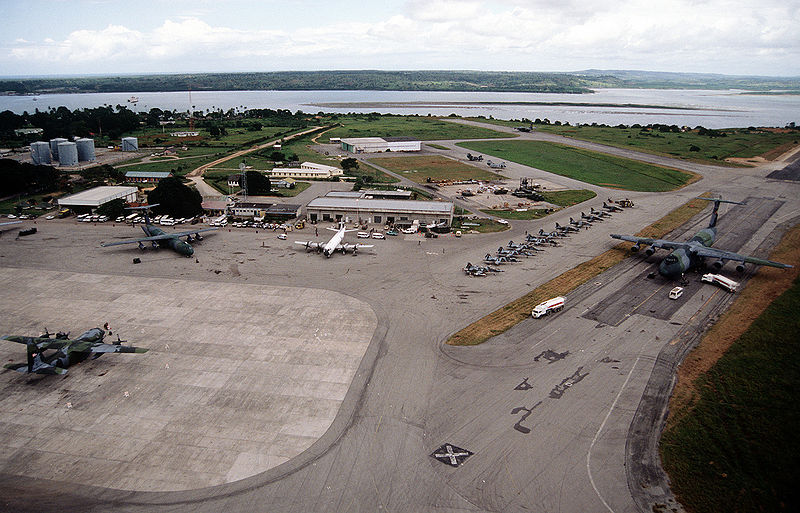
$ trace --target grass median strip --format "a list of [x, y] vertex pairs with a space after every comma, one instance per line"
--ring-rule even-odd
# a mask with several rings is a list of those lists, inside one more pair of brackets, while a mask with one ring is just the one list
[[[630, 247], [630, 243], [622, 243], [586, 262], [582, 263], [521, 297], [467, 326], [450, 337], [445, 343], [452, 345], [477, 345], [509, 329], [529, 317], [534, 306], [549, 298], [566, 294], [626, 258], [627, 254], [626, 249]], [[639, 232], [637, 236], [659, 238], [679, 227], [708, 206], [708, 201], [693, 199], [672, 211], [664, 217]], [[708, 192], [702, 196], [709, 196]]]

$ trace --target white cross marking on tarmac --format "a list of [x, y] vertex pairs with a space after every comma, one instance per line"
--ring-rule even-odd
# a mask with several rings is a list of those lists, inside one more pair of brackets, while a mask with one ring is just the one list
[[457, 456], [469, 456], [469, 453], [465, 452], [454, 453], [452, 446], [446, 444], [447, 453], [438, 453], [434, 454], [435, 457], [440, 458], [450, 458], [450, 465], [457, 465], [458, 463]]

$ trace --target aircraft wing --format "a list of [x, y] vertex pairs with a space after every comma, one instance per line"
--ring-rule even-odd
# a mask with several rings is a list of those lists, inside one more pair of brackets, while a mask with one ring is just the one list
[[101, 244], [101, 247], [105, 247], [118, 245], [151, 241], [155, 241], [175, 238], [207, 231], [213, 231], [218, 229], [216, 228], [204, 228], [206, 229], [182, 232], [152, 236], [138, 238]]
[[364, 244], [358, 243], [354, 244], [346, 243], [342, 243], [337, 245], [336, 249], [339, 250], [343, 249], [348, 250], [352, 248], [362, 249], [363, 248], [370, 248], [374, 247], [374, 245], [368, 244]]
[[92, 353], [144, 353], [149, 350], [145, 348], [140, 348], [132, 346], [125, 346], [117, 344], [108, 344], [103, 343], [92, 346], [89, 350]]
[[60, 349], [73, 341], [68, 339], [56, 339], [44, 337], [36, 337], [13, 335], [9, 335], [0, 337], [0, 339], [11, 341], [27, 345], [31, 343], [37, 346], [38, 350], [53, 349]]
[[181, 237], [195, 234], [203, 232], [214, 231], [218, 230], [217, 229], [217, 228], [212, 227], [210, 228], [206, 228], [198, 230], [193, 230], [180, 232], [176, 233], [168, 234], [172, 237]]
[[325, 245], [323, 244], [318, 242], [308, 241], [295, 241], [295, 244], [299, 244], [304, 246], [308, 248], [316, 249], [321, 247]]
[[660, 239], [645, 238], [634, 236], [615, 234], [611, 234], [610, 236], [615, 239], [623, 240], [636, 243], [663, 249], [675, 249], [689, 246], [687, 243]]
[[697, 248], [694, 252], [699, 256], [748, 263], [759, 265], [762, 265], [783, 268], [790, 268], [794, 267], [791, 265], [743, 255], [733, 252], [707, 247]]
[[23, 222], [21, 221], [11, 221], [9, 222], [4, 222], [0, 223], [0, 226], [11, 225], [17, 224], [21, 224]]

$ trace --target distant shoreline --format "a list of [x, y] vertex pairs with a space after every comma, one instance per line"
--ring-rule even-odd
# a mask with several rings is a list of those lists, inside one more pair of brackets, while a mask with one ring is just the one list
[[343, 108], [404, 108], [408, 107], [421, 108], [439, 108], [453, 106], [484, 106], [499, 105], [564, 106], [587, 107], [632, 108], [662, 109], [695, 111], [700, 110], [707, 110], [731, 112], [736, 112], [736, 109], [702, 109], [695, 107], [642, 104], [624, 103], [567, 102], [561, 101], [552, 102], [540, 101], [469, 101], [461, 102], [455, 101], [433, 102], [416, 101], [400, 102], [317, 102], [304, 104], [315, 107], [345, 109]]

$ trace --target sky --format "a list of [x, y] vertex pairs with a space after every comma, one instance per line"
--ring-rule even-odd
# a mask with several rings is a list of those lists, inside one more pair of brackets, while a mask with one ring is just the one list
[[800, 76], [800, 0], [475, 0], [342, 1], [148, 0], [0, 0], [0, 77], [19, 76], [201, 72], [339, 70], [474, 70], [497, 71], [577, 71], [587, 69], [623, 69], [739, 75]]

